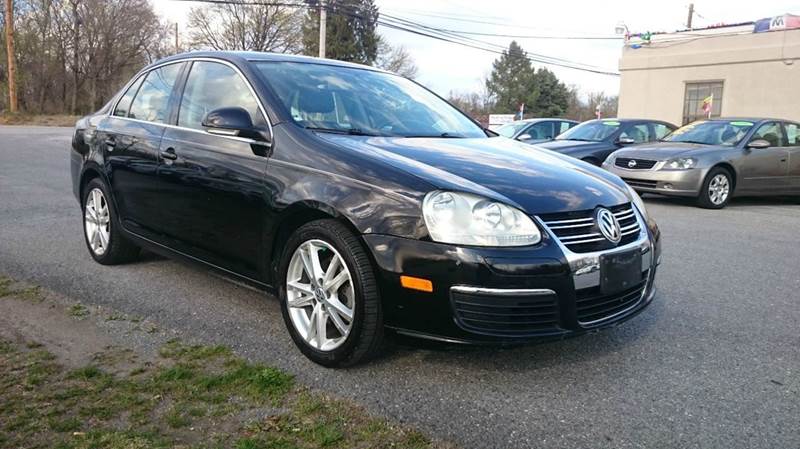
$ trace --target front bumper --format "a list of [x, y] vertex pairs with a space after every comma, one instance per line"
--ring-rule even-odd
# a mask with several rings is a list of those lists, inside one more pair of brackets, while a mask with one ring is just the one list
[[[458, 343], [482, 343], [511, 344], [539, 340], [560, 339], [619, 324], [634, 316], [651, 303], [655, 292], [654, 280], [660, 257], [660, 235], [643, 226], [639, 238], [632, 243], [611, 250], [592, 253], [571, 253], [549, 231], [543, 234], [543, 241], [534, 248], [469, 248], [383, 235], [365, 235], [364, 239], [378, 268], [378, 279], [384, 307], [384, 317], [387, 327], [406, 335]], [[605, 297], [600, 291], [600, 255], [633, 251], [641, 251], [641, 284], [635, 289]], [[434, 292], [423, 292], [400, 287], [401, 274], [432, 280]], [[586, 315], [587, 305], [591, 307], [608, 308], [606, 315]], [[608, 309], [618, 303], [617, 309]]]
[[700, 169], [696, 168], [685, 170], [658, 170], [659, 164], [653, 169], [644, 170], [628, 169], [616, 166], [609, 163], [604, 163], [603, 168], [615, 174], [621, 178], [638, 192], [655, 193], [666, 195], [697, 197], [701, 188], [705, 173]]

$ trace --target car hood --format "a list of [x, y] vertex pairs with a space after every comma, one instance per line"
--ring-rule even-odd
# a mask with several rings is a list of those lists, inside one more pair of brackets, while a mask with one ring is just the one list
[[599, 205], [610, 206], [618, 205], [629, 201], [624, 183], [616, 176], [589, 164], [512, 140], [499, 138], [454, 139], [424, 138], [361, 137], [319, 133], [319, 136], [349, 151], [357, 152], [359, 157], [369, 157], [416, 176], [439, 189], [470, 192], [510, 204], [530, 214], [539, 214], [591, 209]]
[[619, 150], [614, 153], [614, 157], [645, 159], [659, 161], [668, 160], [677, 157], [697, 155], [701, 152], [705, 152], [723, 149], [729, 149], [732, 147], [715, 146], [699, 144], [676, 142], [653, 142], [655, 143], [645, 144]]
[[576, 152], [599, 150], [604, 150], [614, 147], [610, 144], [605, 142], [592, 142], [572, 140], [554, 140], [538, 145], [544, 148], [564, 154]]

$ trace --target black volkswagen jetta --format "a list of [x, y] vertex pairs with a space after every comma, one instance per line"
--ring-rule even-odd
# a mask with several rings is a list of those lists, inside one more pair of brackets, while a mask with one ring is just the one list
[[368, 67], [311, 58], [259, 53], [213, 53], [184, 54], [164, 59], [140, 71], [107, 106], [77, 123], [71, 154], [72, 185], [84, 212], [85, 239], [91, 256], [101, 264], [117, 264], [133, 259], [141, 248], [200, 263], [278, 293], [287, 329], [302, 352], [316, 362], [331, 366], [351, 365], [378, 352], [385, 329], [418, 337], [464, 343], [509, 343], [569, 336], [616, 324], [636, 314], [652, 300], [659, 253], [659, 231], [636, 194], [614, 175], [580, 161], [492, 135], [435, 94], [404, 78]]

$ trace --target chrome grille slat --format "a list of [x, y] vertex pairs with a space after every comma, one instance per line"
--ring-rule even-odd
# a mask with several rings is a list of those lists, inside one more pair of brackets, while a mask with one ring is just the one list
[[608, 250], [627, 244], [636, 239], [641, 229], [640, 222], [631, 203], [609, 208], [619, 224], [621, 239], [619, 243], [615, 244], [609, 241], [598, 231], [594, 216], [596, 209], [557, 214], [550, 214], [539, 217], [541, 221], [556, 238], [568, 249], [573, 252], [578, 253]]

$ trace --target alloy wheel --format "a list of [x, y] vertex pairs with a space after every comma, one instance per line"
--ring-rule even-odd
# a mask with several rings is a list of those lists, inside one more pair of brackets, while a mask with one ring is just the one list
[[309, 346], [321, 351], [331, 351], [343, 344], [352, 329], [354, 321], [355, 297], [352, 276], [343, 259], [336, 249], [324, 241], [316, 239], [303, 242], [294, 252], [288, 267], [286, 283], [287, 303], [290, 318], [293, 326]]
[[87, 196], [84, 211], [85, 223], [84, 227], [88, 243], [91, 249], [95, 255], [100, 256], [106, 252], [109, 246], [111, 227], [110, 213], [107, 201], [102, 191], [98, 188], [93, 188]]
[[723, 204], [727, 199], [730, 192], [730, 183], [728, 177], [721, 173], [714, 176], [711, 180], [708, 187], [708, 194], [710, 202], [715, 205]]

